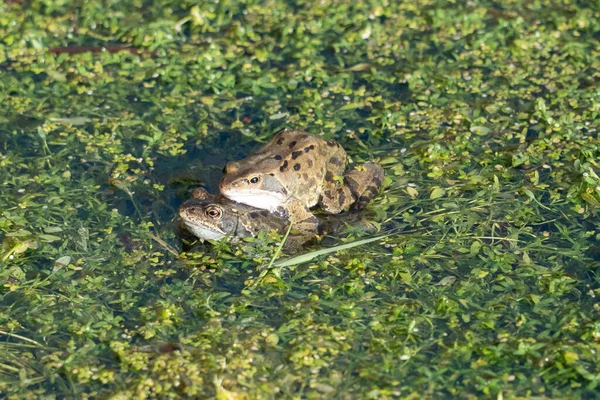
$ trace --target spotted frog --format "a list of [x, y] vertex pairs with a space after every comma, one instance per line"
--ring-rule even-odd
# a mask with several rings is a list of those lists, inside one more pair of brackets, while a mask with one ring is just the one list
[[289, 222], [284, 216], [271, 213], [265, 210], [259, 209], [232, 201], [222, 196], [216, 196], [209, 194], [204, 188], [197, 188], [192, 193], [191, 198], [182, 204], [179, 209], [179, 215], [185, 228], [195, 236], [204, 240], [219, 240], [228, 236], [231, 242], [236, 242], [243, 238], [256, 236], [259, 232], [275, 230], [283, 233], [288, 226]]
[[220, 191], [226, 197], [232, 200], [276, 213], [289, 215], [297, 229], [304, 231], [316, 231], [319, 220], [308, 210], [317, 204], [328, 214], [338, 214], [351, 206], [355, 209], [361, 209], [377, 194], [382, 182], [384, 174], [383, 170], [377, 163], [369, 162], [356, 166], [345, 173], [348, 162], [346, 153], [339, 143], [297, 130], [287, 129], [279, 132], [266, 144], [256, 152], [241, 160], [228, 163], [224, 170], [224, 175], [220, 183]]
[[[255, 237], [261, 232], [276, 231], [283, 234], [289, 227], [289, 220], [283, 216], [232, 201], [222, 196], [216, 196], [209, 194], [204, 188], [197, 188], [192, 193], [191, 198], [182, 204], [179, 209], [179, 215], [185, 228], [196, 237], [202, 240], [220, 240], [225, 238], [232, 243], [240, 242], [243, 238]], [[318, 233], [324, 235], [342, 233], [349, 226], [362, 230], [372, 230], [373, 226], [369, 223], [360, 219], [362, 214], [354, 212], [342, 216], [334, 215], [321, 216], [319, 220]], [[305, 243], [316, 238], [316, 234], [295, 231], [288, 237], [284, 247], [289, 252], [299, 251]]]

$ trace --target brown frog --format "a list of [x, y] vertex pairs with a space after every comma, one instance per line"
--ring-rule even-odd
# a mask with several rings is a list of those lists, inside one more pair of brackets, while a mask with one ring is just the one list
[[[282, 234], [289, 228], [289, 220], [283, 216], [232, 201], [222, 196], [216, 196], [209, 194], [204, 188], [197, 188], [192, 193], [191, 198], [182, 204], [179, 209], [179, 213], [182, 223], [190, 233], [202, 240], [219, 240], [226, 238], [233, 243], [240, 242], [242, 238], [254, 237], [264, 231], [268, 232], [274, 230]], [[363, 230], [369, 230], [373, 228], [369, 223], [360, 220], [361, 214], [354, 212], [339, 216], [335, 215], [323, 216], [319, 219], [319, 234], [336, 234], [346, 229], [348, 225]], [[285, 244], [285, 249], [289, 251], [297, 251], [307, 242], [315, 238], [316, 234], [308, 234], [301, 232], [295, 232], [290, 235]]]
[[237, 242], [243, 238], [256, 236], [259, 232], [275, 230], [283, 233], [289, 225], [289, 220], [283, 216], [232, 201], [222, 196], [216, 196], [209, 194], [204, 188], [197, 188], [192, 193], [192, 198], [183, 203], [179, 209], [179, 215], [186, 229], [195, 236], [203, 240], [219, 240], [228, 236], [231, 242]]
[[275, 212], [288, 213], [296, 228], [302, 231], [315, 231], [318, 225], [318, 221], [308, 208], [318, 205], [328, 214], [337, 214], [351, 206], [355, 209], [361, 209], [377, 194], [382, 182], [384, 174], [383, 170], [377, 163], [367, 162], [346, 171], [348, 160], [346, 153], [339, 143], [297, 130], [286, 129], [279, 132], [264, 146], [243, 160], [228, 163], [225, 168], [223, 177], [220, 183], [220, 192], [229, 199], [255, 207]]

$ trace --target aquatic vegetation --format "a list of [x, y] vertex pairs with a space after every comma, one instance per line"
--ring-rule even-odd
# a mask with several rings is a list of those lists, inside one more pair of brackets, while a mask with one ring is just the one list
[[[0, 344], [0, 393], [8, 398], [95, 397], [304, 398], [575, 397], [595, 397], [600, 369], [599, 277], [600, 255], [600, 127], [599, 52], [600, 10], [591, 4], [542, 0], [497, 2], [323, 1], [116, 2], [8, 1], [0, 3]], [[225, 161], [244, 157], [282, 127], [294, 127], [339, 141], [356, 164], [374, 158], [386, 168], [385, 191], [369, 205], [367, 215], [381, 232], [368, 234], [350, 229], [347, 237], [323, 242], [326, 247], [393, 233], [379, 241], [318, 256], [302, 264], [266, 269], [277, 249], [277, 237], [260, 236], [251, 250], [221, 242], [203, 252], [180, 244], [174, 221], [178, 206], [200, 183], [215, 191]]]

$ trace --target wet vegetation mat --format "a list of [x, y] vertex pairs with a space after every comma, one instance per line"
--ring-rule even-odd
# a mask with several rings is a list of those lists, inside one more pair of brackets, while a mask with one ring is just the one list
[[[600, 381], [600, 191], [600, 9], [597, 2], [536, 0], [508, 1], [173, 1], [3, 1], [0, 5], [0, 391], [7, 399], [60, 398], [215, 398], [219, 399], [342, 398], [596, 398]], [[347, 227], [344, 233], [304, 248], [301, 254], [274, 257], [281, 237], [260, 235], [253, 245], [199, 244], [179, 238], [176, 219], [177, 208], [199, 184], [215, 192], [225, 161], [242, 158], [285, 126], [339, 141], [356, 164], [375, 159], [386, 169], [385, 188], [363, 215], [377, 231]], [[356, 247], [344, 245], [379, 236], [386, 236]]]

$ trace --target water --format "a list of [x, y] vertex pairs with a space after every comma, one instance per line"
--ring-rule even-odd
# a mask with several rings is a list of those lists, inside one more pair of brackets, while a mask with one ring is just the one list
[[[13, 2], [0, 4], [0, 28], [10, 39], [0, 57], [0, 242], [0, 338], [0, 392], [10, 398], [93, 397], [198, 397], [300, 398], [595, 397], [597, 362], [598, 257], [600, 188], [598, 134], [597, 51], [598, 11], [589, 5], [546, 2], [498, 5], [485, 2], [449, 5], [445, 3], [260, 3], [229, 1], [196, 5], [175, 3], [147, 4], [27, 5]], [[308, 252], [392, 231], [397, 233], [383, 240], [261, 275], [257, 268], [270, 262], [276, 246], [183, 245], [177, 232], [176, 209], [195, 186], [202, 185], [215, 193], [224, 163], [246, 156], [283, 127], [292, 127], [340, 141], [355, 163], [375, 158], [386, 168], [386, 188], [364, 215], [382, 228], [380, 233], [353, 232], [304, 249]], [[128, 51], [53, 55], [49, 48], [102, 45], [126, 43], [143, 50], [137, 55]]]

